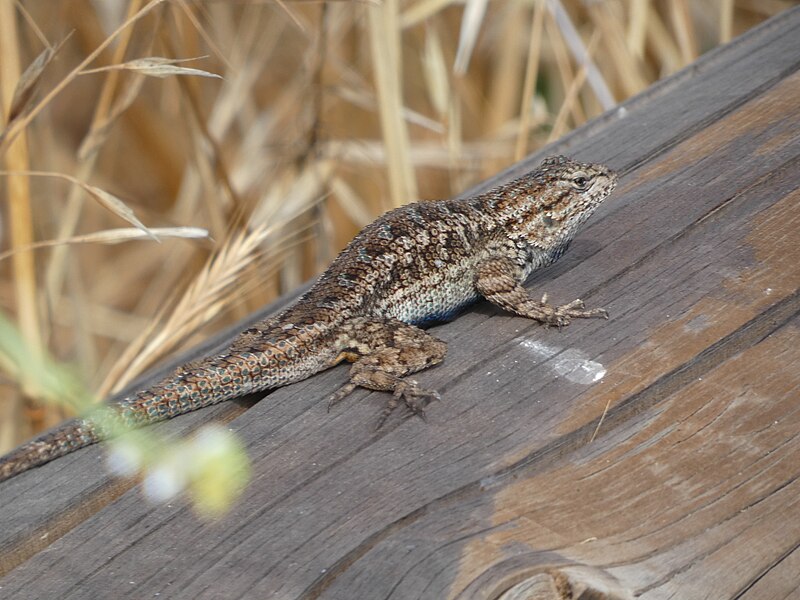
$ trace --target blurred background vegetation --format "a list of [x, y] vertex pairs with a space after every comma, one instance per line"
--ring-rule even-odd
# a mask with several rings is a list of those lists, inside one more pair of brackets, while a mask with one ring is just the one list
[[[361, 226], [389, 208], [415, 200], [449, 197], [493, 174], [766, 19], [798, 3], [780, 0], [328, 0], [0, 0], [0, 221], [0, 309], [16, 322], [27, 350], [72, 363], [97, 397], [107, 396], [168, 355], [193, 344], [318, 274]], [[41, 392], [21, 375], [21, 367], [0, 354], [0, 452], [67, 417], [69, 408], [41, 404]]]

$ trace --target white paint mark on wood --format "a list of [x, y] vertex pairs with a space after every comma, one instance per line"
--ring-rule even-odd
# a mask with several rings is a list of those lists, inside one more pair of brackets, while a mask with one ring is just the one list
[[607, 372], [606, 368], [600, 363], [589, 359], [587, 355], [579, 350], [571, 348], [565, 349], [553, 346], [549, 346], [537, 340], [524, 339], [520, 341], [520, 345], [531, 353], [540, 361], [547, 361], [547, 366], [551, 368], [558, 376], [563, 377], [572, 382], [587, 385], [601, 380]]

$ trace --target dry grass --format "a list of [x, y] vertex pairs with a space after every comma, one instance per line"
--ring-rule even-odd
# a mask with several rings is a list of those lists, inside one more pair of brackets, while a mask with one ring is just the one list
[[[384, 210], [420, 198], [447, 197], [493, 173], [747, 29], [796, 2], [741, 0], [486, 1], [414, 0], [353, 1], [227, 0], [7, 0], [0, 2], [0, 102], [5, 128], [0, 137], [2, 220], [0, 248], [0, 309], [14, 317], [31, 352], [47, 351], [74, 364], [98, 396], [107, 395], [165, 356], [255, 309], [319, 272], [360, 226]], [[61, 408], [43, 407], [9, 375], [0, 384], [0, 451], [65, 417]], [[197, 241], [198, 227], [210, 232]]]

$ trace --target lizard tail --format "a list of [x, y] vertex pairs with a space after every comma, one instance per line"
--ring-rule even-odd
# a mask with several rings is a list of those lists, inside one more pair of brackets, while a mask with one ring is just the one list
[[63, 456], [83, 447], [96, 443], [102, 438], [91, 422], [85, 419], [73, 419], [46, 433], [22, 445], [0, 459], [0, 481], [3, 481], [19, 473], [48, 462], [56, 458]]
[[[117, 427], [135, 428], [171, 418], [197, 409], [251, 393], [277, 387], [303, 379], [329, 366], [325, 356], [305, 356], [295, 349], [295, 336], [280, 329], [270, 337], [269, 333], [258, 332], [268, 340], [248, 338], [249, 332], [243, 333], [238, 344], [231, 351], [197, 362], [184, 365], [158, 384], [106, 405], [103, 411], [92, 413], [86, 418], [75, 419], [22, 445], [7, 455], [0, 458], [0, 481], [69, 453], [78, 449], [112, 437]], [[255, 344], [259, 346], [257, 351], [248, 350]], [[281, 348], [279, 344], [287, 344], [288, 350]]]

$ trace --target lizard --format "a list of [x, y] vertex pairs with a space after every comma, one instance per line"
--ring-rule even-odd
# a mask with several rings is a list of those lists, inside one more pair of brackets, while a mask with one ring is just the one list
[[[411, 203], [387, 212], [361, 230], [303, 296], [276, 316], [267, 318], [242, 331], [225, 349], [216, 354], [181, 366], [159, 383], [106, 405], [116, 426], [137, 427], [160, 421], [223, 401], [288, 385], [345, 361], [350, 362], [349, 381], [328, 398], [328, 409], [359, 387], [392, 393], [375, 427], [380, 428], [401, 401], [414, 414], [424, 417], [426, 403], [441, 398], [435, 390], [424, 389], [409, 375], [443, 362], [447, 344], [426, 331], [424, 327], [454, 318], [462, 309], [482, 298], [511, 313], [561, 328], [575, 318], [609, 318], [604, 308], [587, 309], [579, 299], [560, 306], [549, 305], [546, 293], [539, 301], [522, 286], [531, 273], [561, 258], [578, 230], [616, 186], [617, 174], [604, 165], [578, 162], [565, 156], [552, 156], [520, 178], [469, 198]], [[0, 458], [0, 481], [112, 436], [108, 422], [90, 414], [70, 420]]]

